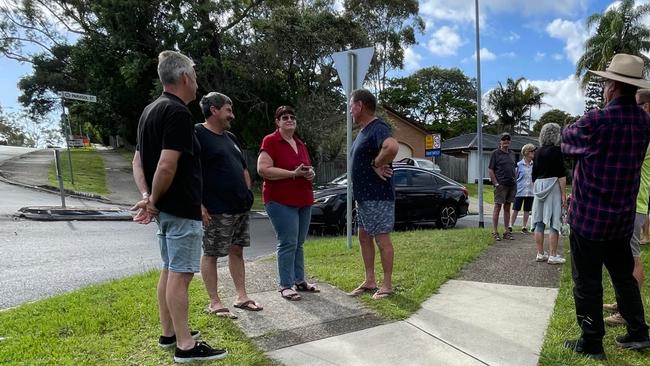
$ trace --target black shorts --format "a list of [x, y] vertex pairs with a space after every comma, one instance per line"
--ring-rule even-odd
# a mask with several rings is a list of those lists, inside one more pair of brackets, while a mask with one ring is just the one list
[[533, 210], [532, 209], [533, 201], [534, 197], [515, 197], [513, 210], [517, 211], [521, 211], [522, 205], [523, 202], [523, 211], [529, 212]]

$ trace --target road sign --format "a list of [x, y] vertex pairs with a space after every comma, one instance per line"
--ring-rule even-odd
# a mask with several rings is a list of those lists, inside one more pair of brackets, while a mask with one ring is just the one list
[[[347, 97], [348, 97], [353, 90], [362, 86], [367, 71], [370, 65], [374, 50], [372, 46], [367, 48], [355, 49], [332, 54], [336, 69]], [[355, 70], [350, 70], [352, 67], [350, 60], [354, 57]], [[353, 74], [352, 78], [350, 74]]]
[[425, 138], [425, 149], [428, 150], [433, 149], [433, 135], [426, 135]]
[[89, 102], [93, 102], [93, 103], [97, 102], [97, 100], [96, 96], [71, 92], [66, 91], [62, 91], [58, 93], [62, 98], [79, 100]]
[[439, 149], [429, 149], [425, 150], [425, 157], [431, 157], [440, 156], [441, 154], [441, 150]]
[[432, 134], [433, 140], [433, 149], [440, 149], [441, 147], [441, 135], [439, 134]]

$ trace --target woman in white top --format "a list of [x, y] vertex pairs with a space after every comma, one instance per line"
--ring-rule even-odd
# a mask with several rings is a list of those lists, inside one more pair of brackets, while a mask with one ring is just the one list
[[532, 209], [533, 201], [533, 189], [532, 172], [533, 160], [536, 147], [532, 144], [527, 144], [522, 147], [521, 152], [522, 160], [517, 163], [516, 174], [517, 191], [511, 216], [509, 231], [512, 232], [512, 228], [523, 205], [523, 224], [522, 233], [528, 233], [528, 221], [530, 213]]

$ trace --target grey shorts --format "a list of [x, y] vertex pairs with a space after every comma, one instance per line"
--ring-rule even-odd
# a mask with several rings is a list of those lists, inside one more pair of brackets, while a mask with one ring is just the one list
[[357, 207], [359, 227], [372, 236], [389, 233], [392, 232], [395, 219], [395, 201], [357, 201]]
[[511, 203], [514, 201], [517, 189], [516, 185], [511, 186], [499, 185], [494, 188], [494, 204], [500, 204]]
[[250, 236], [249, 232], [250, 220], [250, 214], [248, 212], [239, 214], [221, 214], [211, 215], [211, 219], [208, 226], [205, 230], [205, 234], [203, 240], [203, 255], [221, 257], [227, 256], [232, 245], [238, 245], [242, 247], [246, 247], [250, 246]]
[[157, 237], [158, 235], [161, 258], [163, 262], [163, 268], [172, 272], [183, 273], [198, 273], [200, 268], [201, 244], [203, 236], [202, 224], [200, 220], [196, 220], [186, 219], [162, 212], [160, 212], [157, 220], [158, 228]]
[[637, 212], [635, 215], [634, 227], [633, 234], [630, 241], [631, 250], [634, 257], [640, 257], [640, 239], [642, 235], [643, 225], [646, 216], [645, 214], [641, 214]]

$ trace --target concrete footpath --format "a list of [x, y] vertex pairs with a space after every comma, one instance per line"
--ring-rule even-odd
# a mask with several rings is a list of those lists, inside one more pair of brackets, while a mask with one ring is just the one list
[[[557, 294], [562, 267], [534, 262], [535, 248], [533, 235], [515, 233], [516, 240], [497, 242], [464, 268], [458, 276], [444, 284], [439, 291], [422, 304], [421, 309], [404, 321], [391, 322], [381, 317], [355, 298], [348, 297], [343, 291], [325, 283], [318, 283], [322, 293], [304, 294], [302, 301], [292, 302], [282, 299], [276, 289], [276, 270], [274, 257], [246, 263], [247, 287], [250, 297], [265, 306], [262, 312], [248, 312], [229, 307], [238, 317], [234, 322], [260, 347], [272, 358], [286, 365], [529, 365], [537, 365], [544, 336]], [[15, 183], [36, 187], [46, 184], [52, 151], [46, 150], [31, 153], [7, 161], [0, 166], [0, 175]], [[110, 150], [101, 151], [105, 159], [111, 202], [130, 204], [139, 197], [132, 179], [127, 159]], [[227, 267], [219, 267], [220, 296], [226, 306], [234, 303], [235, 293]]]

